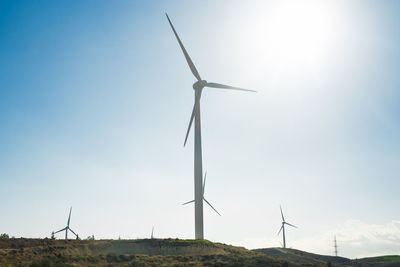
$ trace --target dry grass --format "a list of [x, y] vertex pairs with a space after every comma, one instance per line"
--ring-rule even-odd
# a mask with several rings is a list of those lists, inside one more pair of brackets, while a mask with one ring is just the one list
[[10, 239], [8, 240], [0, 240], [0, 266], [98, 266], [289, 266], [286, 262], [268, 257], [267, 255], [251, 251], [246, 249], [203, 240], [157, 239], [131, 240], [69, 240], [31, 239]]

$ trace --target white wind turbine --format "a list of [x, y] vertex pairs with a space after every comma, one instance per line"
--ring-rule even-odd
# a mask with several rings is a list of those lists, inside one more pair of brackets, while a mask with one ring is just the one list
[[71, 206], [68, 219], [67, 224], [68, 225], [64, 228], [58, 231], [54, 232], [55, 235], [57, 233], [65, 230], [65, 239], [69, 238], [68, 237], [68, 230], [72, 232], [76, 237], [77, 238], [79, 238], [77, 234], [69, 227], [70, 223], [71, 214], [72, 210], [72, 208]]
[[200, 110], [200, 100], [203, 88], [208, 87], [220, 89], [227, 89], [254, 92], [256, 91], [215, 83], [205, 81], [207, 80], [202, 80], [195, 66], [183, 45], [172, 23], [167, 14], [166, 13], [167, 18], [177, 40], [188, 64], [191, 71], [197, 80], [193, 85], [193, 88], [195, 92], [195, 97], [194, 104], [190, 120], [185, 138], [184, 144], [185, 145], [194, 119], [195, 122], [195, 126], [194, 159], [194, 181], [195, 197], [194, 201], [195, 205], [195, 239], [204, 239], [203, 218], [203, 193], [202, 186], [203, 188], [202, 177], [202, 156], [201, 133]]
[[[204, 196], [205, 190], [206, 178], [207, 172], [205, 172], [203, 185], [202, 189], [203, 193], [203, 199], [216, 213], [220, 216], [222, 215], [206, 200]], [[191, 201], [186, 202], [181, 205], [184, 205], [195, 202], [195, 200], [191, 200]]]
[[297, 226], [291, 224], [286, 222], [284, 218], [284, 216], [280, 205], [280, 209], [282, 218], [282, 225], [278, 233], [278, 236], [281, 231], [283, 232], [283, 247], [286, 248], [285, 231], [285, 224], [293, 227], [298, 228]]

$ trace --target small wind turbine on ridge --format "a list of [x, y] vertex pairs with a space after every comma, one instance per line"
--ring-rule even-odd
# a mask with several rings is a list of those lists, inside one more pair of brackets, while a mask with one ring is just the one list
[[53, 235], [59, 232], [65, 231], [65, 238], [67, 241], [68, 237], [68, 230], [72, 232], [76, 237], [78, 240], [79, 236], [69, 227], [70, 223], [72, 208], [71, 206], [68, 218], [67, 225], [66, 227], [53, 233], [52, 232], [52, 236], [55, 236]]
[[278, 236], [282, 230], [283, 234], [283, 248], [286, 248], [285, 230], [285, 225], [288, 225], [293, 227], [298, 228], [298, 227], [289, 223], [285, 221], [281, 206], [280, 205], [280, 209], [282, 220], [282, 225], [278, 233]]

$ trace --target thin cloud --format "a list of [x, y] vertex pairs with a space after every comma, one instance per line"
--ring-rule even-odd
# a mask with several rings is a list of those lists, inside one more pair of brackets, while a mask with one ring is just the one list
[[[342, 224], [328, 231], [315, 236], [291, 241], [291, 248], [302, 250], [313, 253], [328, 255], [334, 255], [334, 236], [336, 236], [338, 247], [338, 255], [352, 259], [357, 258], [378, 256], [385, 255], [400, 255], [400, 221], [395, 220], [385, 224], [370, 224], [357, 220], [349, 220]], [[260, 238], [250, 238], [232, 243], [236, 245], [244, 246], [249, 249], [269, 247], [277, 247], [279, 244], [278, 236], [270, 239]]]
[[381, 255], [400, 254], [400, 221], [394, 221], [384, 224], [370, 224], [357, 220], [348, 220], [342, 225], [340, 225], [334, 229], [315, 237], [300, 240], [292, 242], [296, 248], [303, 248], [311, 252], [332, 255], [334, 250], [333, 245], [333, 239], [335, 235], [337, 239], [339, 255], [344, 257], [355, 258], [368, 257]]

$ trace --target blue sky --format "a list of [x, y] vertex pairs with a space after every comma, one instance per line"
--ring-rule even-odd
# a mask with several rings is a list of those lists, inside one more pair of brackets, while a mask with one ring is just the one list
[[193, 103], [192, 76], [164, 15], [168, 13], [201, 75], [207, 80], [258, 90], [257, 94], [205, 90], [202, 101], [203, 161], [208, 174], [206, 196], [224, 216], [220, 217], [205, 207], [205, 237], [210, 240], [254, 248], [280, 245], [280, 237], [275, 236], [280, 226], [279, 204], [281, 204], [288, 221], [300, 227], [287, 233], [288, 246], [319, 253], [332, 254], [333, 235], [337, 234], [341, 256], [353, 257], [400, 253], [399, 183], [400, 163], [400, 97], [398, 73], [400, 62], [400, 5], [395, 1], [217, 1], [188, 2], [168, 1], [0, 1], [0, 199], [3, 215], [0, 221], [0, 231], [14, 236], [43, 237], [64, 226], [69, 206], [73, 206], [71, 227], [83, 237], [94, 234], [97, 238], [129, 238], [148, 237], [154, 224], [156, 237], [194, 237], [193, 208], [180, 204], [193, 198], [193, 136], [190, 135], [187, 147], [183, 149], [183, 141]]

